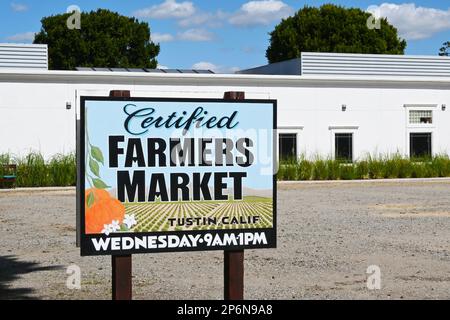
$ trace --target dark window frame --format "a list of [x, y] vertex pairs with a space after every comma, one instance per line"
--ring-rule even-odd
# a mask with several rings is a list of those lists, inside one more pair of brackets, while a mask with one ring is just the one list
[[[428, 159], [432, 157], [433, 145], [432, 147], [433, 137], [433, 132], [409, 132], [409, 141], [410, 151], [409, 149], [410, 158], [414, 159]], [[421, 141], [417, 139], [423, 139]], [[419, 145], [421, 144], [427, 144], [425, 145]]]
[[334, 134], [334, 158], [339, 161], [347, 163], [353, 163], [354, 159], [354, 132], [339, 132]]
[[[279, 148], [279, 159], [282, 160], [288, 160], [293, 158], [297, 159], [297, 134], [295, 133], [280, 133], [278, 138]], [[290, 146], [291, 151], [286, 153], [291, 154], [286, 156], [284, 155], [283, 155], [285, 148], [288, 148], [283, 141], [283, 140], [288, 138], [293, 138], [293, 142], [291, 147]]]

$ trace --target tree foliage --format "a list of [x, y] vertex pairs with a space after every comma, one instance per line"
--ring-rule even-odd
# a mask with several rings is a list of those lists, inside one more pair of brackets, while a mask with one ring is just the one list
[[72, 70], [78, 67], [96, 67], [155, 68], [157, 64], [156, 57], [159, 53], [160, 48], [158, 44], [154, 44], [150, 39], [150, 29], [148, 23], [140, 22], [136, 19], [120, 15], [117, 13], [102, 9], [95, 11], [81, 13], [81, 29], [68, 29], [67, 20], [72, 14], [62, 14], [46, 17], [41, 20], [42, 26], [40, 32], [35, 35], [34, 43], [47, 44], [49, 52], [49, 69]]
[[346, 8], [330, 4], [326, 4], [319, 8], [306, 6], [298, 11], [295, 15], [282, 20], [270, 34], [270, 44], [266, 52], [266, 56], [271, 63], [300, 57], [300, 52], [323, 52], [346, 53], [385, 54], [403, 54], [406, 47], [406, 41], [398, 37], [396, 28], [389, 24], [386, 19], [381, 19], [379, 27], [369, 28], [367, 22], [372, 15], [357, 8]]
[[448, 42], [444, 42], [442, 47], [440, 48], [439, 52], [439, 56], [450, 56], [450, 41], [446, 41]]

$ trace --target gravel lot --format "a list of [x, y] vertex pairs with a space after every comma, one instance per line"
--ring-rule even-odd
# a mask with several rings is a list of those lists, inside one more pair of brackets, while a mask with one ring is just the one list
[[[280, 184], [278, 195], [278, 221], [279, 247], [275, 250], [248, 250], [245, 254], [245, 298], [250, 299], [428, 299], [450, 299], [450, 180], [430, 181], [341, 183], [337, 182], [317, 183]], [[57, 191], [19, 191], [12, 192], [0, 192], [0, 298], [81, 299], [110, 299], [110, 257], [80, 257], [75, 244], [75, 194], [73, 190]], [[214, 252], [134, 255], [133, 260], [133, 293], [135, 299], [222, 299], [222, 251]], [[80, 266], [82, 274], [82, 290], [71, 290], [66, 287], [66, 268], [73, 264]], [[381, 290], [368, 290], [366, 286], [366, 270], [369, 265], [378, 265], [381, 269]]]

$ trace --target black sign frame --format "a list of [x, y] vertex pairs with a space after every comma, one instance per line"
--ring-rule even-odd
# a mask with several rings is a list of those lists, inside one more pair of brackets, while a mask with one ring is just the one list
[[[277, 183], [276, 172], [277, 158], [276, 154], [277, 148], [277, 135], [275, 134], [277, 127], [277, 100], [267, 99], [252, 99], [234, 100], [203, 98], [129, 97], [89, 96], [80, 96], [80, 126], [77, 138], [77, 144], [79, 152], [79, 172], [78, 181], [80, 189], [78, 200], [80, 209], [79, 222], [79, 230], [80, 250], [81, 256], [110, 255], [122, 255], [148, 253], [177, 252], [204, 251], [227, 250], [236, 250], [270, 248], [277, 248]], [[257, 103], [272, 104], [273, 120], [273, 154], [272, 158], [274, 171], [273, 176], [273, 192], [272, 197], [273, 219], [272, 228], [227, 229], [219, 230], [172, 231], [142, 232], [137, 233], [129, 232], [114, 233], [108, 236], [98, 234], [92, 235], [86, 234], [85, 229], [85, 115], [85, 107], [86, 101], [94, 101], [153, 102], [157, 101], [164, 102], [185, 102], [239, 104]], [[218, 236], [223, 240], [224, 234], [237, 236], [240, 235], [244, 236], [244, 233], [264, 233], [267, 240], [267, 244], [259, 244], [224, 246], [209, 246], [204, 242], [195, 247], [167, 248], [116, 250], [108, 250], [96, 251], [91, 240], [95, 238], [120, 237], [120, 238], [129, 237], [130, 238], [169, 235], [175, 235], [179, 237], [191, 235], [201, 235], [210, 234], [214, 237]]]

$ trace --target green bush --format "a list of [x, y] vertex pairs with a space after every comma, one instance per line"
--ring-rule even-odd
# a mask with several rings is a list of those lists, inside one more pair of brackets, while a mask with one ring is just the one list
[[369, 178], [369, 165], [367, 160], [363, 160], [358, 162], [355, 164], [355, 170], [354, 175], [355, 173], [355, 179], [365, 179]]
[[412, 173], [412, 168], [411, 163], [412, 163], [409, 159], [405, 159], [400, 157], [400, 158], [397, 159], [397, 178], [410, 178]]
[[76, 185], [76, 159], [75, 154], [70, 154], [66, 155], [62, 154], [58, 154], [52, 158], [48, 164], [49, 176], [51, 180], [51, 185], [58, 186], [71, 186]]
[[335, 180], [339, 178], [341, 173], [340, 172], [340, 168], [341, 164], [339, 161], [331, 159], [327, 159], [326, 162], [327, 172], [328, 170], [327, 179], [330, 180]]
[[435, 174], [435, 170], [434, 172], [432, 165], [431, 167], [430, 163], [424, 163], [425, 173], [425, 178], [433, 178], [438, 177]]
[[400, 154], [396, 154], [392, 157], [386, 157], [384, 160], [384, 165], [382, 165], [382, 174], [383, 178], [410, 178], [412, 171], [411, 160], [403, 158]]
[[297, 160], [294, 158], [290, 159], [283, 159], [279, 165], [278, 175], [277, 173], [278, 180], [288, 180], [286, 181], [292, 180], [296, 180], [297, 178]]
[[10, 164], [12, 163], [11, 158], [9, 154], [0, 154], [0, 175], [2, 175], [6, 174], [5, 170], [3, 166], [6, 165]]
[[370, 179], [376, 179], [383, 178], [383, 161], [380, 159], [375, 157], [369, 156], [367, 160], [368, 168], [368, 175]]
[[282, 163], [279, 163], [277, 174], [277, 180], [282, 181], [288, 180], [286, 178], [285, 168], [287, 167]]
[[[369, 155], [365, 158], [350, 164], [327, 158], [323, 159], [317, 156], [310, 160], [303, 156], [298, 159], [287, 159], [280, 162], [277, 176], [278, 180], [342, 180], [365, 179], [396, 178], [415, 178], [450, 177], [450, 158], [447, 154], [437, 155], [431, 159], [413, 159], [405, 158], [398, 154], [391, 156], [373, 156]], [[25, 187], [66, 186], [76, 186], [76, 158], [74, 153], [64, 154], [57, 154], [46, 162], [41, 153], [32, 152], [23, 157], [15, 157], [9, 154], [0, 154], [0, 175], [4, 174], [3, 165], [12, 164], [17, 164], [17, 174], [16, 187]]]
[[291, 159], [288, 161], [281, 161], [278, 177], [279, 180], [339, 180], [397, 178], [420, 178], [443, 177], [450, 177], [450, 158], [447, 154], [437, 155], [430, 159], [412, 159], [403, 157], [398, 154], [384, 156], [380, 155], [374, 156], [369, 154], [364, 158], [349, 164], [327, 158], [326, 160], [316, 155], [312, 161], [303, 156], [299, 160]]
[[450, 160], [449, 156], [444, 154], [445, 155], [439, 155], [435, 157], [431, 160], [430, 166], [433, 171], [434, 175], [437, 177], [446, 177], [450, 176]]
[[339, 179], [342, 180], [354, 180], [355, 178], [355, 174], [354, 165], [350, 164], [341, 164], [339, 169]]
[[328, 176], [328, 172], [327, 165], [326, 161], [319, 158], [319, 157], [315, 157], [317, 158], [313, 161], [312, 175], [312, 179], [315, 180], [327, 180]]
[[302, 157], [299, 162], [298, 165], [298, 172], [297, 179], [300, 180], [310, 180], [312, 179], [313, 165], [311, 161], [307, 160], [303, 157]]
[[286, 165], [285, 170], [285, 174], [286, 180], [296, 180], [297, 178], [297, 166], [295, 163], [291, 163], [291, 164]]
[[59, 186], [76, 186], [76, 157], [74, 153], [66, 154], [68, 155], [60, 154], [56, 155], [48, 161], [46, 161], [41, 153], [35, 152], [30, 152], [29, 154], [23, 157], [15, 157], [9, 154], [0, 154], [0, 173], [1, 175], [3, 170], [2, 166], [8, 164], [17, 164], [16, 181], [16, 187], [36, 187]]
[[51, 180], [48, 172], [48, 168], [42, 155], [38, 153], [33, 152], [22, 158], [17, 159], [17, 178], [16, 182], [17, 186], [30, 187], [44, 187], [49, 186]]
[[420, 162], [412, 162], [412, 170], [411, 177], [414, 178], [423, 178], [427, 177], [427, 171], [424, 163]]

